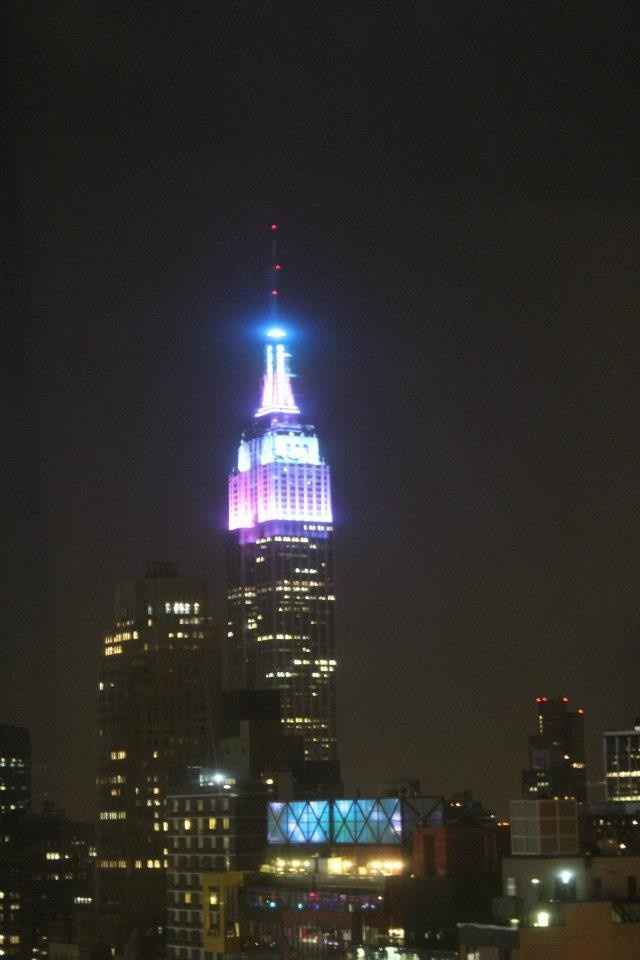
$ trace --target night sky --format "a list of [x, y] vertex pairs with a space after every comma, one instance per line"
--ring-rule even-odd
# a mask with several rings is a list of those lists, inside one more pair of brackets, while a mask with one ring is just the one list
[[68, 1], [40, 10], [20, 4], [12, 42], [18, 242], [17, 277], [4, 450], [9, 520], [0, 720], [28, 724], [33, 734], [37, 784], [74, 815], [90, 816], [94, 801], [95, 692], [101, 635], [110, 623], [114, 585], [123, 576], [142, 575], [150, 559], [175, 559], [184, 573], [207, 574], [221, 621], [226, 480], [244, 420], [257, 404], [261, 325], [265, 320], [270, 219], [280, 222], [284, 316], [296, 330], [293, 351], [297, 394], [317, 427], [333, 470], [337, 523], [340, 740], [346, 785], [372, 789], [395, 776], [418, 775], [427, 793], [469, 789], [503, 813], [518, 789], [537, 694], [567, 694], [586, 710], [592, 782], [601, 778], [599, 739], [602, 729], [627, 725], [640, 711], [638, 696], [638, 202], [632, 4], [438, 3], [345, 5], [253, 3], [123, 5], [120, 14], [100, 3]]

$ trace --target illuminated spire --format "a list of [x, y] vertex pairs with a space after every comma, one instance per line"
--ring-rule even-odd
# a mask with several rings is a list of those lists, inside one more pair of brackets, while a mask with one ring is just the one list
[[[288, 362], [289, 356], [282, 342], [267, 343], [265, 349], [265, 372], [263, 380], [261, 405], [254, 416], [258, 417], [268, 414], [279, 413], [298, 414], [300, 411], [294, 399]], [[267, 335], [275, 340], [280, 340], [286, 335], [281, 328], [271, 328]]]
[[277, 250], [277, 237], [278, 225], [272, 222], [269, 228], [272, 239], [271, 284], [270, 295], [273, 324], [267, 331], [267, 336], [271, 342], [267, 343], [265, 349], [265, 371], [263, 382], [261, 405], [254, 416], [258, 417], [268, 414], [279, 413], [298, 414], [300, 411], [295, 402], [291, 382], [291, 375], [288, 365], [289, 356], [282, 341], [286, 338], [286, 331], [276, 323], [279, 292], [278, 282], [282, 266], [278, 259]]

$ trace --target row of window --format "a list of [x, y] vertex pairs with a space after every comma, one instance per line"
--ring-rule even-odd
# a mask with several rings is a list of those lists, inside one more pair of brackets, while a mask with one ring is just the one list
[[192, 838], [191, 836], [171, 837], [171, 848], [174, 850], [215, 850], [221, 848], [225, 850], [230, 848], [231, 837], [228, 835], [222, 837], [210, 836], [197, 836]]
[[200, 833], [218, 830], [221, 829], [226, 831], [230, 829], [230, 817], [224, 817], [220, 818], [214, 817], [203, 818], [183, 819], [171, 819], [169, 822], [171, 827], [171, 831], [179, 833], [194, 831]]
[[[177, 865], [174, 863], [169, 863], [168, 886], [176, 890], [187, 890], [200, 891], [201, 888], [200, 877], [199, 873], [171, 872], [172, 868], [175, 871]], [[207, 866], [203, 869], [225, 870], [230, 868], [230, 859], [227, 857], [218, 856], [204, 859], [213, 861], [213, 868]], [[190, 864], [191, 869], [199, 869], [198, 863]], [[170, 860], [183, 859], [183, 858], [170, 857]], [[190, 858], [197, 861], [197, 857]]]
[[[222, 856], [219, 854], [215, 855], [201, 854], [170, 854], [168, 858], [168, 865], [169, 869], [210, 870], [226, 870], [230, 868], [230, 859], [229, 855]], [[225, 851], [229, 848], [228, 844], [223, 844]], [[224, 838], [224, 840], [229, 840], [229, 838]]]
[[217, 796], [192, 797], [180, 798], [174, 797], [170, 798], [170, 808], [173, 813], [183, 812], [187, 813], [192, 812], [202, 812], [209, 811], [213, 812], [228, 811], [230, 808], [230, 799], [227, 797]]

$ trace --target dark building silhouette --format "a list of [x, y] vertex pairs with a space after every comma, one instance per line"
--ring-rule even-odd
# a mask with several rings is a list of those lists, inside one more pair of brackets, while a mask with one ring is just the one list
[[294, 775], [303, 764], [303, 739], [285, 735], [281, 721], [281, 699], [278, 690], [241, 690], [224, 692], [222, 696], [221, 723], [221, 733], [217, 756], [221, 769], [242, 780], [258, 781], [273, 787], [284, 774]]
[[574, 798], [579, 802], [586, 802], [586, 783], [584, 729], [584, 711], [581, 707], [575, 710], [570, 709], [568, 697], [564, 696], [554, 699], [539, 695], [536, 699], [536, 712], [537, 732], [529, 738], [529, 767], [522, 773], [522, 796], [527, 799], [546, 798]]
[[593, 855], [625, 855], [640, 856], [640, 802], [625, 802], [612, 801], [588, 804], [581, 817], [581, 829], [583, 842], [586, 850]]
[[0, 723], [0, 817], [4, 815], [31, 811], [31, 743], [28, 728]]
[[304, 761], [314, 766], [311, 779], [329, 783], [339, 779], [337, 762], [334, 603], [333, 536], [330, 472], [321, 454], [316, 430], [304, 421], [294, 398], [282, 329], [269, 330], [261, 404], [241, 438], [236, 466], [229, 480], [228, 623], [229, 684], [232, 689], [275, 690], [280, 692], [282, 728], [287, 735], [303, 739]]
[[50, 956], [52, 943], [75, 944], [71, 951], [80, 958], [83, 954], [79, 951], [77, 934], [81, 915], [90, 915], [93, 908], [93, 866], [95, 855], [95, 825], [68, 821], [62, 813], [53, 811], [38, 815], [23, 813], [0, 818], [0, 947], [5, 957], [23, 960], [39, 960]]
[[[208, 762], [213, 753], [216, 730], [220, 673], [215, 655], [204, 580], [178, 576], [174, 565], [155, 563], [144, 578], [122, 582], [116, 591], [113, 627], [104, 640], [98, 686], [98, 828], [97, 887], [104, 937], [110, 945], [120, 946], [133, 936], [140, 937], [141, 928], [162, 929], [165, 897], [166, 837], [164, 802], [169, 790], [184, 777], [187, 768]], [[144, 952], [138, 938], [135, 949]]]

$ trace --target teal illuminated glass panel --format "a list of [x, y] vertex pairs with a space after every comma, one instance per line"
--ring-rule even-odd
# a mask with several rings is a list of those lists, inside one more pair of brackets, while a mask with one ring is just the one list
[[398, 798], [385, 798], [379, 799], [359, 798], [351, 800], [335, 800], [334, 805], [334, 843], [375, 844], [400, 844], [402, 837], [402, 815]]
[[310, 801], [309, 806], [314, 816], [314, 821], [310, 833], [310, 842], [315, 843], [329, 842], [330, 822], [330, 817], [329, 802], [325, 801]]
[[287, 843], [286, 827], [287, 811], [287, 805], [281, 802], [269, 802], [268, 807], [267, 832], [268, 844], [278, 844]]
[[288, 803], [272, 802], [268, 804], [268, 844], [319, 844], [331, 842], [339, 844], [401, 844], [403, 832], [403, 818], [401, 802], [398, 798], [357, 798], [333, 800], [293, 801]]
[[268, 844], [290, 844], [325, 843], [329, 841], [330, 809], [328, 801], [296, 801], [288, 803], [269, 803], [268, 810]]

